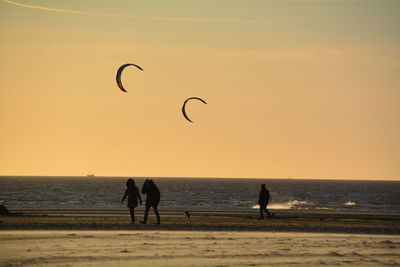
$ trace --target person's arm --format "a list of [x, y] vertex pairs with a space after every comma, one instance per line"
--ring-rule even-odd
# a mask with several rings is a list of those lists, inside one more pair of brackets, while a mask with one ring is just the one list
[[146, 180], [143, 184], [141, 192], [142, 194], [146, 194], [147, 192], [147, 182]]
[[161, 195], [159, 190], [157, 186], [156, 188], [156, 192], [157, 200], [158, 204], [160, 201]]
[[141, 206], [142, 204], [142, 200], [141, 195], [138, 189], [137, 190], [137, 194], [140, 204]]
[[126, 190], [122, 199], [121, 204], [123, 203], [128, 194], [128, 191]]

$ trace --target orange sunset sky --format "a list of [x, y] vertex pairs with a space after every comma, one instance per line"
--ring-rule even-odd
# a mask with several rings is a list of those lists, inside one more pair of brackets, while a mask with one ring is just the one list
[[[58, 0], [0, 0], [0, 175], [86, 175], [89, 171], [100, 176], [242, 177], [261, 178], [400, 179], [400, 0], [148, 0], [144, 1]], [[125, 63], [136, 63], [144, 69], [126, 68], [121, 78], [128, 93], [121, 92], [116, 85], [115, 74], [119, 66]], [[191, 96], [202, 97], [209, 105], [194, 101], [188, 103], [187, 112], [194, 123], [187, 122], [181, 114], [182, 101]]]

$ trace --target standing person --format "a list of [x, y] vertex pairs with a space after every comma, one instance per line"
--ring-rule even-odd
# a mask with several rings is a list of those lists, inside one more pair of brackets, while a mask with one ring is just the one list
[[139, 201], [141, 206], [142, 204], [142, 200], [138, 188], [135, 184], [134, 180], [130, 178], [126, 181], [126, 189], [122, 199], [121, 204], [123, 203], [126, 197], [128, 197], [128, 202], [127, 207], [128, 207], [130, 211], [132, 225], [133, 224], [135, 223], [134, 209], [138, 206], [138, 199]]
[[259, 198], [258, 202], [260, 207], [260, 219], [262, 219], [264, 218], [263, 213], [264, 210], [268, 216], [268, 218], [271, 218], [271, 214], [270, 213], [267, 209], [267, 205], [268, 205], [271, 198], [270, 195], [269, 191], [267, 189], [265, 184], [262, 184], [261, 186], [261, 190], [259, 194]]
[[146, 207], [145, 211], [144, 220], [139, 223], [146, 224], [150, 208], [152, 207], [157, 218], [157, 224], [160, 224], [160, 218], [158, 210], [158, 206], [160, 201], [160, 192], [158, 188], [153, 181], [153, 180], [146, 179], [143, 185], [142, 190], [142, 194], [146, 194], [147, 195], [146, 202]]

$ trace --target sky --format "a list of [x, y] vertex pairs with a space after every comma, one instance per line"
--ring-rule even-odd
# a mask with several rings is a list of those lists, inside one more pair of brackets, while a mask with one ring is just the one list
[[[144, 1], [118, 0], [113, 1], [95, 0], [0, 0], [0, 175], [85, 175], [89, 172], [99, 176], [291, 178], [400, 180], [400, 0], [148, 0]], [[124, 70], [122, 80], [128, 94], [119, 90], [114, 76], [119, 66], [126, 63], [134, 63], [142, 67], [144, 71], [129, 67]], [[186, 110], [193, 123], [188, 122], [182, 115], [181, 108], [185, 99], [194, 96], [203, 98], [208, 104], [195, 101], [189, 102]]]

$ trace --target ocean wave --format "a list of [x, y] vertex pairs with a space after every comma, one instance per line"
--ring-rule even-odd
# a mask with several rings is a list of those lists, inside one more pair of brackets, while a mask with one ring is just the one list
[[[291, 211], [298, 210], [318, 210], [374, 212], [378, 211], [393, 212], [400, 212], [400, 206], [398, 194], [400, 187], [400, 182], [371, 181], [296, 180], [273, 179], [265, 181], [269, 186], [273, 201], [267, 206], [273, 210]], [[122, 206], [120, 201], [125, 189], [126, 177], [105, 177], [99, 178], [71, 177], [0, 177], [0, 201], [9, 208], [51, 208], [116, 208], [127, 207], [125, 202]], [[161, 194], [160, 209], [175, 208], [194, 209], [199, 208], [222, 209], [240, 209], [245, 210], [259, 208], [257, 204], [260, 180], [244, 179], [162, 178], [156, 178]], [[139, 186], [145, 179], [137, 177], [136, 181]], [[143, 201], [147, 197], [143, 196]]]
[[[315, 203], [303, 200], [292, 200], [290, 201], [289, 201], [281, 203], [269, 203], [268, 208], [271, 209], [294, 209], [298, 207], [296, 206], [308, 205], [312, 205]], [[253, 204], [252, 209], [259, 209], [259, 205], [254, 205]], [[304, 208], [303, 206], [302, 208]]]
[[294, 205], [307, 205], [312, 204], [314, 203], [303, 200], [294, 200], [290, 202]]
[[[272, 203], [268, 205], [268, 209], [290, 209], [293, 207], [290, 204], [286, 203]], [[258, 209], [261, 207], [258, 204], [257, 205], [253, 205], [252, 208], [253, 209]]]

